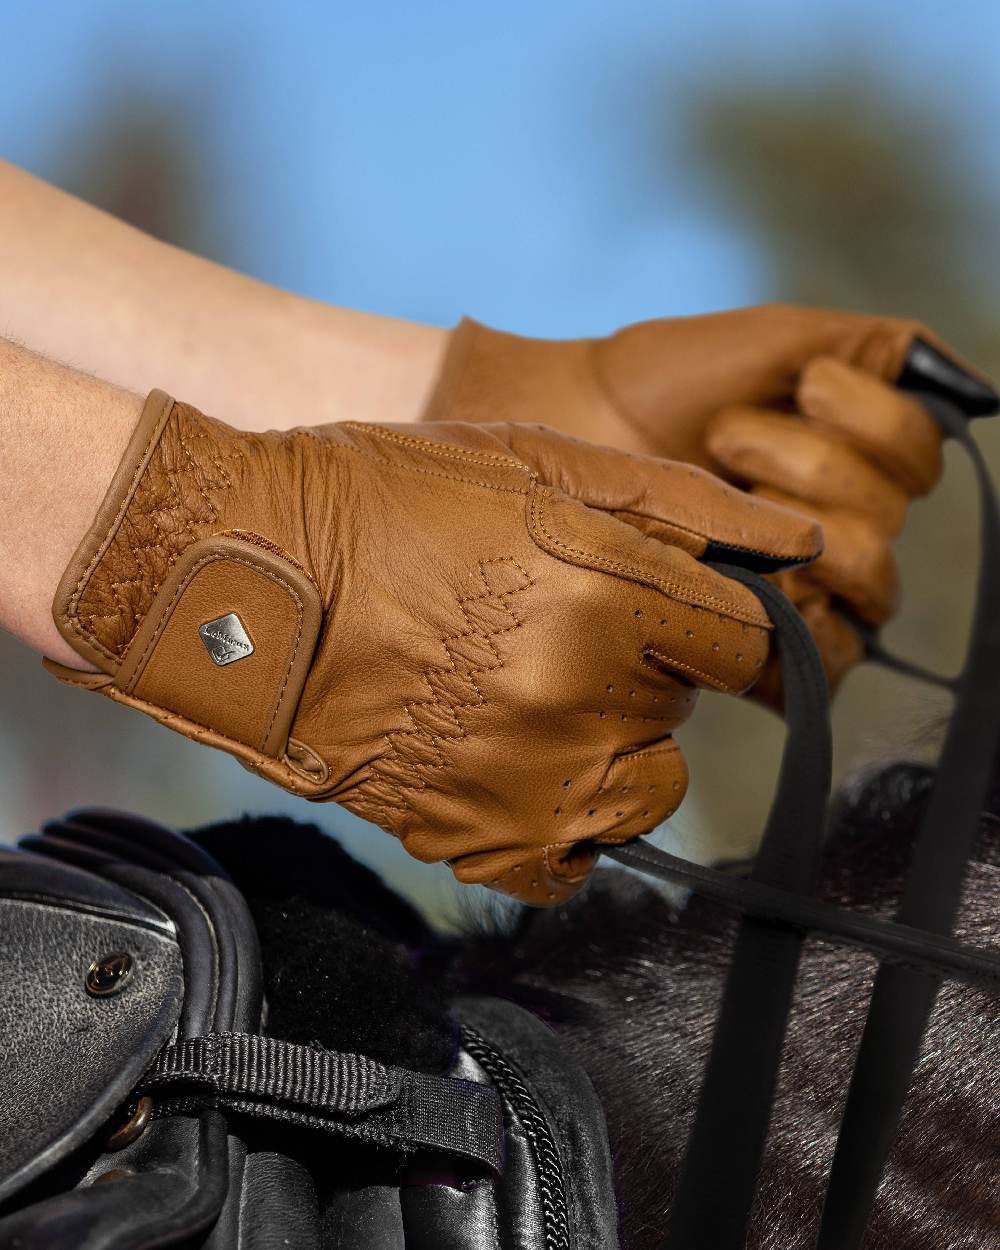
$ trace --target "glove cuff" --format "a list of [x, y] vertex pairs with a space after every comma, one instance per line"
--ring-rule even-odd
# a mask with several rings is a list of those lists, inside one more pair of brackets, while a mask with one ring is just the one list
[[247, 458], [242, 435], [175, 402], [161, 391], [152, 391], [100, 510], [61, 580], [52, 609], [56, 625], [70, 646], [107, 676], [93, 680], [49, 664], [56, 675], [133, 704], [192, 737], [206, 738], [253, 763], [285, 759], [293, 717], [304, 685], [322, 621], [320, 594], [306, 571], [274, 542], [244, 528], [235, 483]]
[[595, 339], [553, 340], [529, 338], [494, 330], [465, 317], [454, 330], [434, 389], [421, 419], [434, 422], [459, 421], [478, 424], [499, 422], [538, 423], [589, 442], [643, 454], [655, 454], [655, 445], [644, 432], [613, 404], [596, 368]]
[[477, 424], [510, 421], [535, 421], [557, 426], [560, 413], [552, 412], [551, 396], [566, 389], [567, 355], [580, 348], [578, 344], [534, 339], [492, 329], [470, 318], [463, 318], [452, 332], [436, 383], [421, 420], [431, 422], [468, 422]]
[[[141, 415], [93, 523], [77, 549], [58, 586], [53, 605], [53, 617], [60, 634], [79, 655], [106, 673], [116, 674], [122, 661], [121, 632], [117, 637], [97, 626], [97, 618], [83, 604], [102, 580], [101, 565], [126, 522], [127, 512], [173, 412], [174, 400], [163, 391], [153, 390], [146, 399]], [[129, 579], [133, 612], [139, 607], [140, 616], [146, 605], [141, 605], [140, 580], [134, 576]], [[119, 587], [112, 578], [106, 583], [111, 601], [118, 598]], [[115, 623], [125, 634], [123, 641], [127, 644], [133, 632], [122, 622]], [[100, 617], [107, 622], [113, 613], [103, 611]]]

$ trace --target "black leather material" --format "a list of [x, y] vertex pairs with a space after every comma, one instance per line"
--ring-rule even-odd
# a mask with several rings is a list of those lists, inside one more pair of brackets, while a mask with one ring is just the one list
[[[171, 1033], [180, 1009], [183, 987], [180, 953], [168, 919], [146, 902], [107, 882], [86, 881], [78, 871], [60, 866], [56, 872], [44, 859], [22, 852], [5, 852], [0, 858], [0, 1028], [4, 1060], [0, 1070], [0, 1199], [7, 1199], [94, 1135], [125, 1100], [144, 1070]], [[128, 952], [134, 969], [118, 994], [96, 999], [85, 990], [85, 977], [91, 962], [113, 952]], [[57, 901], [49, 897], [65, 886], [65, 896]], [[40, 1074], [44, 1080], [44, 1098], [39, 1087]]]
[[[210, 1226], [216, 1217], [225, 1192], [227, 1177], [219, 1162], [226, 1159], [226, 1125], [221, 1117], [212, 1112], [199, 1119], [159, 1121], [130, 1148], [127, 1157], [106, 1156], [86, 1175], [81, 1186], [36, 1203], [0, 1219], [0, 1249], [5, 1250], [136, 1250], [149, 1246], [170, 1246], [188, 1243], [190, 1238]], [[127, 1175], [98, 1183], [98, 1178], [114, 1169], [122, 1169]]]
[[344, 1190], [336, 1195], [329, 1210], [326, 1225], [328, 1250], [353, 1250], [364, 1246], [368, 1250], [406, 1250], [406, 1241], [398, 1186], [385, 1184]]
[[[549, 1125], [560, 1162], [568, 1216], [568, 1244], [574, 1250], [613, 1250], [618, 1244], [612, 1165], [603, 1110], [587, 1074], [567, 1057], [553, 1031], [531, 1014], [513, 1004], [495, 999], [468, 999], [459, 1004], [458, 1017], [496, 1048], [521, 1079]], [[537, 1169], [528, 1164], [529, 1147], [524, 1141], [525, 1124], [508, 1125], [508, 1147], [511, 1156], [498, 1189], [497, 1204], [505, 1233], [504, 1250], [533, 1250], [547, 1242], [539, 1240], [538, 1208], [546, 1208], [546, 1196], [536, 1180]]]
[[967, 417], [994, 415], [1000, 408], [1000, 397], [986, 380], [972, 375], [927, 341], [917, 336], [913, 342], [896, 384], [906, 390], [929, 394], [957, 405]]
[[239, 1139], [229, 1136], [227, 1144], [228, 1170], [226, 1181], [226, 1197], [204, 1245], [202, 1250], [228, 1250], [239, 1245], [241, 1214], [247, 1153], [246, 1145]]
[[[239, 897], [218, 866], [184, 838], [146, 822], [103, 812], [82, 812], [28, 840], [44, 870], [58, 878], [67, 861], [90, 868], [113, 891], [145, 899], [156, 915], [170, 915], [175, 931], [175, 949], [183, 963], [184, 982], [174, 1010], [178, 1037], [195, 1036], [215, 1025], [240, 1002], [260, 1004], [259, 954], [255, 938], [237, 952], [232, 911]], [[0, 1219], [0, 1249], [37, 1245], [80, 1250], [116, 1250], [148, 1244], [167, 1246], [184, 1243], [209, 1229], [218, 1218], [229, 1191], [229, 1142], [226, 1122], [220, 1114], [209, 1111], [152, 1122], [139, 1139], [116, 1153], [103, 1152], [98, 1135], [90, 1164], [75, 1187], [55, 1194]], [[135, 1088], [143, 1071], [170, 1035], [169, 1027], [128, 1083], [125, 1093]], [[113, 1182], [99, 1179], [112, 1169], [126, 1174]], [[236, 991], [241, 979], [246, 985], [242, 995]], [[203, 884], [198, 872], [208, 873]]]
[[168, 935], [173, 935], [174, 927], [168, 915], [140, 896], [124, 891], [90, 872], [82, 870], [71, 863], [43, 859], [34, 854], [26, 854], [24, 850], [0, 847], [0, 895], [5, 898], [22, 898], [32, 900], [45, 900], [73, 907], [76, 911], [113, 918], [159, 930]]
[[531, 1142], [526, 1133], [523, 1122], [511, 1106], [507, 1106], [508, 1126], [508, 1158], [502, 1183], [497, 1188], [494, 1200], [504, 1224], [510, 1228], [511, 1245], [520, 1250], [540, 1244], [545, 1232], [546, 1213]]
[[[11, 1060], [0, 1072], [0, 1170], [12, 1197], [0, 1210], [0, 1250], [138, 1250], [153, 1246], [186, 1250], [570, 1250], [612, 1250], [616, 1246], [614, 1201], [604, 1119], [588, 1079], [560, 1051], [554, 1035], [534, 1017], [509, 1004], [478, 1000], [462, 1006], [463, 1042], [433, 1115], [443, 1123], [452, 1098], [460, 1116], [489, 1100], [494, 1108], [491, 1136], [496, 1164], [498, 1101], [503, 1110], [502, 1176], [452, 1143], [428, 1152], [424, 1136], [321, 1143], [314, 1131], [291, 1122], [282, 1071], [305, 1048], [275, 1040], [247, 1042], [263, 1072], [254, 1089], [280, 1091], [267, 1119], [248, 1103], [226, 1110], [208, 1109], [198, 1064], [165, 1098], [147, 1075], [165, 1055], [200, 1051], [171, 1045], [218, 1033], [262, 1034], [266, 1020], [258, 936], [247, 903], [225, 871], [193, 841], [148, 822], [97, 810], [75, 813], [25, 840], [32, 849], [0, 854], [0, 1034]], [[136, 968], [120, 995], [92, 999], [82, 987], [90, 961], [113, 950], [128, 950]], [[160, 1112], [135, 1141], [116, 1151], [107, 1150], [108, 1118], [147, 1088]], [[469, 1082], [492, 1087], [486, 1100], [464, 1098]]]
[[248, 1156], [242, 1179], [242, 1196], [240, 1215], [242, 1234], [238, 1243], [239, 1250], [283, 1250], [287, 1247], [294, 1247], [298, 1250], [313, 1250], [321, 1245], [320, 1215], [313, 1181], [308, 1171], [296, 1161], [278, 1153], [260, 1151]]
[[[459, 1189], [441, 1185], [403, 1188], [400, 1192], [401, 1207], [406, 1236], [406, 1250], [502, 1250], [517, 1243], [501, 1237], [494, 1184], [485, 1181], [471, 1187]], [[535, 1241], [536, 1246], [545, 1244]]]

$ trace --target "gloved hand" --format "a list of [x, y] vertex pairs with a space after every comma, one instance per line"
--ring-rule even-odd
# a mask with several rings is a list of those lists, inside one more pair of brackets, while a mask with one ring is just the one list
[[[863, 653], [860, 639], [841, 608], [875, 626], [884, 623], [895, 610], [899, 582], [889, 543], [901, 527], [909, 499], [929, 491], [941, 473], [940, 435], [934, 422], [917, 402], [894, 387], [905, 371], [907, 380], [948, 395], [971, 415], [996, 411], [999, 399], [989, 384], [936, 345], [928, 330], [912, 322], [784, 306], [768, 306], [718, 314], [637, 324], [604, 339], [561, 341], [524, 339], [464, 321], [455, 332], [426, 415], [428, 420], [542, 421], [592, 442], [702, 465], [761, 496], [782, 502], [823, 522], [824, 554], [805, 570], [782, 574], [778, 580], [800, 608], [818, 643], [832, 688]], [[780, 678], [772, 663], [753, 693], [771, 704], [780, 702]]]
[[397, 835], [422, 861], [448, 860], [461, 881], [482, 882], [541, 905], [563, 900], [582, 884], [594, 861], [593, 843], [622, 841], [652, 828], [677, 808], [687, 777], [672, 731], [690, 715], [698, 686], [740, 693], [759, 675], [768, 650], [768, 621], [753, 594], [696, 561], [707, 549], [777, 565], [810, 559], [818, 552], [818, 527], [795, 513], [748, 497], [695, 468], [603, 450], [544, 428], [517, 425], [396, 427], [352, 423], [261, 435], [239, 432], [153, 391], [99, 515], [61, 582], [54, 620], [71, 647], [102, 671], [93, 675], [46, 663], [59, 678], [133, 706], [200, 742], [222, 748], [294, 794], [335, 800]]

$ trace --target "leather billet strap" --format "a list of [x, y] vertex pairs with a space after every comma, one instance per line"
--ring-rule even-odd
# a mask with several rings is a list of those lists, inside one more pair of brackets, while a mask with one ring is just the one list
[[365, 1056], [299, 1045], [256, 1034], [213, 1033], [166, 1046], [144, 1077], [137, 1093], [153, 1096], [157, 1116], [185, 1113], [209, 1107], [311, 1128], [406, 1153], [425, 1148], [470, 1158], [499, 1175], [503, 1166], [503, 1118], [499, 1095], [491, 1087], [459, 1079], [438, 1077], [382, 1064]]
[[[766, 1136], [799, 954], [807, 931], [875, 951], [881, 961], [846, 1106], [829, 1183], [817, 1250], [856, 1250], [861, 1244], [940, 981], [947, 977], [997, 990], [1000, 957], [956, 942], [951, 933], [1000, 741], [1000, 517], [990, 475], [960, 413], [936, 395], [919, 395], [947, 433], [961, 443], [973, 462], [981, 498], [981, 556], [976, 610], [964, 670], [956, 681], [938, 680], [956, 691], [956, 705], [938, 764], [935, 785], [916, 840], [911, 870], [896, 919], [891, 923], [816, 902], [811, 896], [822, 847], [829, 782], [830, 738], [828, 700], [819, 657], [802, 621], [775, 587], [738, 568], [719, 570], [753, 586], [773, 619], [786, 697], [787, 736], [778, 787], [752, 878], [746, 883], [683, 861], [640, 841], [603, 853], [654, 876], [683, 882], [696, 892], [744, 912], [671, 1216], [667, 1250], [738, 1250], [742, 1247]], [[895, 662], [878, 648], [870, 657], [921, 677], [922, 669]]]

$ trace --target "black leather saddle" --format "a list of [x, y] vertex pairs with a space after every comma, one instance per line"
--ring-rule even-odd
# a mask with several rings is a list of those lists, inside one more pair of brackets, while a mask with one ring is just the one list
[[529, 1250], [533, 1247], [605, 1250], [618, 1244], [610, 1161], [602, 1111], [586, 1076], [569, 1061], [546, 1026], [516, 1006], [493, 999], [466, 1000], [453, 1011], [455, 1045], [443, 1072], [407, 1068], [322, 1042], [290, 1041], [271, 1030], [258, 929], [246, 899], [224, 867], [193, 839], [139, 818], [92, 810], [72, 815], [0, 854], [0, 1250], [111, 1250], [153, 1247], [331, 1250]]

